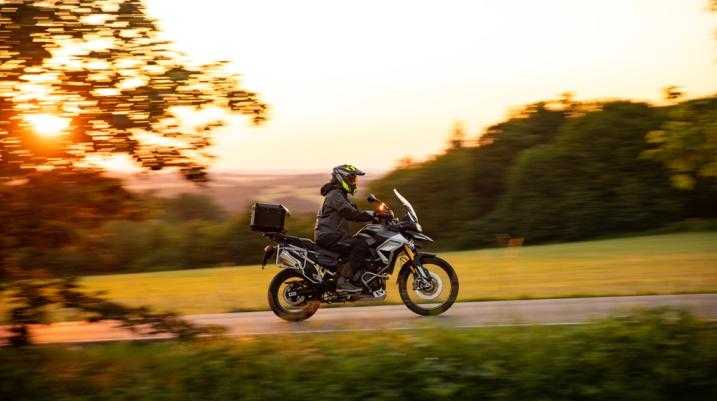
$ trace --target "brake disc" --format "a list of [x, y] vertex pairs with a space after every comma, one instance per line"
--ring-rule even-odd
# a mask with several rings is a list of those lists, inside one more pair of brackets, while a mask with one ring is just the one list
[[[284, 299], [290, 306], [297, 307], [304, 303], [306, 299], [304, 295], [296, 295], [296, 289], [291, 286], [286, 286], [284, 289]], [[292, 295], [292, 291], [294, 294]]]
[[416, 294], [421, 298], [425, 300], [433, 300], [441, 294], [443, 286], [441, 278], [437, 274], [433, 272], [428, 272], [431, 279], [430, 287], [420, 286], [415, 289]]

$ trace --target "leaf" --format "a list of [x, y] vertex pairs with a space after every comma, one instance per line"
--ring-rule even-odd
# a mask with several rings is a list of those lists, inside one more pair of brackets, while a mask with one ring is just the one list
[[675, 187], [680, 189], [687, 190], [693, 189], [695, 184], [695, 180], [690, 176], [686, 174], [679, 174], [671, 176], [671, 180]]

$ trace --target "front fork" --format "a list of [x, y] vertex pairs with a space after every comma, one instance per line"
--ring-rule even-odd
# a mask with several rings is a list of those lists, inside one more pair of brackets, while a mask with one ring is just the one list
[[413, 246], [405, 243], [404, 248], [404, 252], [408, 258], [411, 262], [411, 268], [415, 277], [416, 272], [420, 278], [427, 281], [431, 279], [428, 272], [422, 265], [420, 261], [416, 256], [415, 250]]

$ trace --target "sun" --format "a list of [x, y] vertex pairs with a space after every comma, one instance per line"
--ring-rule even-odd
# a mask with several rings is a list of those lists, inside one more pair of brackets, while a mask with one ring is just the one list
[[50, 114], [31, 114], [23, 117], [25, 121], [29, 123], [37, 134], [41, 136], [50, 138], [59, 136], [64, 134], [70, 123], [70, 119]]

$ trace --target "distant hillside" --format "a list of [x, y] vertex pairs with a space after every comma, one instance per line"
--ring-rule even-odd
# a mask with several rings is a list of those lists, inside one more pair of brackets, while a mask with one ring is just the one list
[[[245, 211], [252, 202], [257, 201], [281, 203], [288, 207], [293, 213], [300, 213], [315, 212], [319, 206], [322, 198], [319, 192], [320, 187], [329, 180], [329, 175], [324, 173], [287, 174], [269, 173], [224, 173], [211, 174], [211, 182], [204, 186], [198, 186], [184, 180], [176, 174], [170, 173], [158, 173], [127, 175], [114, 175], [124, 180], [127, 188], [136, 192], [152, 192], [159, 196], [168, 197], [183, 193], [200, 193], [211, 196], [225, 209], [233, 213]], [[363, 177], [362, 184], [366, 184], [372, 179]], [[378, 174], [371, 174], [373, 178], [377, 178]]]

